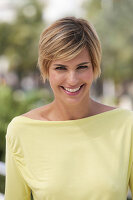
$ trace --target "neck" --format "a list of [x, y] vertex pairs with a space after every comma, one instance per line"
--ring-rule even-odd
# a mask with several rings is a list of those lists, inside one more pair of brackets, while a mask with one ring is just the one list
[[65, 104], [62, 102], [56, 101], [56, 98], [52, 103], [52, 107], [53, 117], [57, 119], [55, 120], [62, 120], [60, 121], [69, 120], [79, 119], [91, 116], [92, 114], [93, 116], [94, 105], [95, 101], [90, 98], [86, 100], [80, 104], [73, 105], [69, 105]]

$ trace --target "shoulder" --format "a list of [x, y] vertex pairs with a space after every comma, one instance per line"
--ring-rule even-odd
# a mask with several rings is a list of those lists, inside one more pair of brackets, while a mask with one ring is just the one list
[[17, 116], [13, 118], [10, 122], [7, 127], [6, 135], [6, 139], [10, 139], [8, 138], [12, 139], [14, 139], [17, 138], [21, 133], [23, 129], [24, 131], [24, 125], [21, 121], [21, 120], [20, 116]]
[[110, 106], [103, 104], [102, 104], [98, 102], [96, 106], [95, 105], [95, 109], [97, 109], [98, 113], [106, 112], [108, 111], [115, 110], [119, 112], [113, 112], [113, 117], [114, 115], [120, 119], [124, 119], [123, 120], [131, 122], [133, 125], [133, 111], [125, 108]]
[[[20, 123], [19, 116], [17, 116], [13, 118], [10, 122], [7, 127], [7, 129], [5, 137], [6, 141], [6, 145], [9, 145], [13, 152], [16, 152], [19, 146], [20, 146], [20, 141], [22, 137], [23, 139], [23, 135], [24, 127], [22, 123]], [[20, 136], [21, 134], [21, 138]]]
[[109, 106], [98, 102], [93, 100], [92, 106], [95, 108], [93, 109], [95, 114], [95, 112], [98, 114], [104, 112], [110, 111], [117, 108], [118, 107]]
[[40, 119], [39, 114], [39, 112], [40, 108], [35, 108], [35, 109], [28, 111], [28, 112], [21, 115], [15, 116], [10, 122], [7, 127], [7, 131], [6, 135], [7, 139], [8, 137], [15, 138], [19, 137], [21, 134], [21, 138], [25, 133], [25, 130], [30, 127], [30, 129], [34, 128], [28, 123], [26, 118], [25, 118], [25, 119], [21, 117], [25, 117], [30, 118], [33, 119]]
[[37, 108], [31, 110], [27, 112], [22, 114], [23, 115], [19, 115], [22, 116], [31, 118], [35, 118], [34, 117], [36, 118], [39, 114], [39, 111], [41, 107]]
[[26, 144], [26, 140], [29, 140], [28, 137], [32, 137], [31, 136], [35, 127], [34, 125], [34, 121], [26, 120], [28, 119], [21, 117], [24, 116], [33, 119], [37, 117], [37, 114], [35, 110], [35, 109], [21, 115], [15, 116], [9, 123], [7, 127], [5, 138], [6, 138], [6, 141], [11, 147], [15, 151], [21, 142], [22, 144], [24, 140]]
[[95, 100], [94, 105], [95, 109], [97, 109], [99, 113], [100, 113], [113, 110], [115, 109], [119, 109], [121, 112], [126, 114], [131, 117], [133, 116], [133, 111], [128, 109], [119, 107], [111, 106], [97, 102]]
[[31, 110], [19, 116], [23, 116], [31, 119], [38, 120], [48, 121], [47, 117], [45, 117], [49, 115], [47, 114], [48, 106], [48, 105], [44, 105], [46, 106], [42, 106]]

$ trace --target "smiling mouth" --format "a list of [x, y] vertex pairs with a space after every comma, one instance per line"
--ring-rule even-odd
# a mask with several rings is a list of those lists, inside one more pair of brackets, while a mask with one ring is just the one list
[[[79, 89], [78, 92], [82, 87], [84, 85], [86, 84], [82, 84]], [[63, 86], [59, 86], [62, 88], [66, 91], [67, 91]]]

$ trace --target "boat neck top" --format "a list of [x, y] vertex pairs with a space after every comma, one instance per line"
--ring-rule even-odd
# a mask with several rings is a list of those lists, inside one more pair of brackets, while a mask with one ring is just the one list
[[62, 120], [54, 121], [49, 121], [36, 119], [21, 115], [20, 116], [16, 116], [14, 119], [20, 120], [26, 122], [26, 121], [28, 122], [39, 123], [43, 124], [44, 122], [45, 126], [47, 124], [48, 126], [48, 124], [52, 125], [53, 123], [53, 125], [57, 124], [64, 125], [69, 125], [75, 123], [81, 123], [88, 122], [94, 119], [96, 119], [97, 120], [102, 118], [102, 117], [110, 115], [113, 111], [114, 114], [114, 112], [118, 112], [124, 109], [122, 108], [116, 108], [111, 110], [110, 110], [96, 114], [91, 116], [78, 119], [70, 120], [64, 120], [60, 121]]
[[23, 116], [17, 116], [12, 119], [7, 128], [6, 139], [6, 175], [5, 196], [5, 200], [31, 200], [31, 192], [34, 200], [95, 200], [99, 199], [106, 200], [126, 200], [129, 187], [133, 196], [133, 111], [121, 108], [114, 109], [88, 117], [74, 120], [58, 121], [45, 121], [33, 119]]

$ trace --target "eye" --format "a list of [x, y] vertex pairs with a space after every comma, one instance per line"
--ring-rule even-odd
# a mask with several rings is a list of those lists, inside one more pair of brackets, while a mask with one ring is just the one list
[[[56, 67], [55, 70], [66, 70], [66, 68], [64, 67]], [[84, 66], [86, 65], [82, 66], [79, 66], [78, 69], [80, 68], [83, 69], [88, 68], [88, 66]]]
[[77, 67], [83, 69], [81, 68], [85, 69], [83, 68], [88, 68], [88, 66], [83, 65], [85, 66], [81, 66]]
[[54, 69], [59, 70], [65, 70], [65, 68], [63, 67], [57, 67]]

